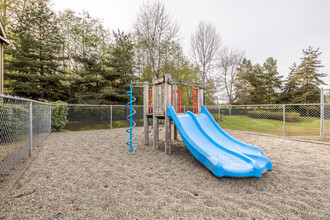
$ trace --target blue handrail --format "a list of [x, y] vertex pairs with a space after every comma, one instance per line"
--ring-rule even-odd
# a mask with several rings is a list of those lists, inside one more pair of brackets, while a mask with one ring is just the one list
[[130, 115], [127, 116], [127, 119], [130, 123], [130, 129], [129, 127], [126, 131], [130, 134], [130, 139], [126, 144], [130, 146], [130, 152], [135, 152], [136, 150], [136, 148], [134, 147], [132, 142], [136, 139], [136, 135], [134, 134], [132, 130], [136, 125], [136, 124], [133, 120], [133, 116], [136, 112], [136, 110], [134, 110], [132, 105], [136, 100], [136, 98], [132, 96], [133, 92], [133, 86], [134, 85], [130, 84], [130, 91], [125, 92], [127, 93], [127, 94], [130, 98], [130, 102], [127, 103], [127, 109], [128, 107], [130, 111]]

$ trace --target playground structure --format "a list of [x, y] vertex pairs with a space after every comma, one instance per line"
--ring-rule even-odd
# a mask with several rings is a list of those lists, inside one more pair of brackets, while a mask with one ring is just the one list
[[[194, 111], [196, 108], [196, 113], [201, 110], [201, 106], [203, 105], [203, 93], [204, 85], [192, 83], [190, 82], [173, 80], [170, 74], [166, 74], [165, 77], [153, 80], [152, 87], [152, 97], [148, 96], [148, 85], [144, 85], [144, 135], [145, 144], [148, 145], [149, 143], [149, 132], [148, 118], [153, 118], [153, 145], [154, 149], [159, 149], [159, 120], [164, 118], [165, 124], [165, 154], [171, 154], [172, 151], [171, 146], [171, 121], [168, 114], [168, 106], [173, 105], [176, 112], [182, 114], [181, 97], [181, 93], [183, 86], [187, 86], [196, 87], [199, 94], [194, 94]], [[178, 131], [174, 125], [174, 139], [177, 139], [177, 135]], [[177, 85], [181, 85], [181, 89], [177, 90]], [[149, 113], [146, 107], [149, 101]], [[171, 89], [171, 85], [173, 85], [173, 90]], [[152, 111], [151, 110], [150, 106], [153, 106]]]
[[[152, 83], [142, 82], [131, 83], [130, 90], [127, 94], [130, 98], [130, 102], [126, 105], [130, 110], [130, 114], [127, 118], [130, 122], [130, 128], [126, 130], [130, 135], [130, 139], [127, 143], [130, 147], [131, 152], [136, 151], [133, 142], [136, 137], [132, 130], [136, 124], [133, 120], [133, 116], [136, 112], [133, 108], [133, 103], [136, 99], [133, 95], [133, 87], [143, 87], [144, 91], [143, 95], [144, 99], [143, 107], [144, 123], [144, 144], [149, 145], [149, 131], [148, 118], [153, 118], [153, 145], [154, 149], [159, 149], [159, 120], [164, 118], [165, 124], [165, 153], [170, 155], [172, 151], [171, 140], [171, 121], [174, 121], [174, 139], [177, 139], [177, 133], [179, 132], [182, 139], [186, 146], [195, 158], [199, 160], [204, 165], [217, 177], [227, 176], [236, 177], [243, 177], [252, 176], [260, 178], [262, 174], [268, 170], [272, 170], [272, 165], [269, 159], [263, 155], [261, 150], [257, 147], [245, 144], [229, 136], [217, 123], [203, 104], [203, 95], [204, 85], [185, 81], [178, 81], [171, 78], [171, 75], [167, 74], [163, 77], [158, 79], [154, 79]], [[193, 112], [189, 112], [182, 113], [181, 108], [181, 93], [183, 86], [191, 86], [193, 90]], [[181, 85], [180, 90], [177, 90], [177, 85]], [[151, 84], [153, 89], [148, 89]]]
[[[130, 151], [134, 153], [135, 149], [133, 142], [136, 137], [132, 130], [136, 124], [132, 119], [132, 116], [136, 113], [131, 104], [136, 100], [132, 93], [133, 87], [143, 87], [143, 99], [144, 135], [144, 141], [145, 145], [149, 145], [150, 142], [149, 137], [149, 129], [148, 118], [153, 118], [153, 145], [154, 149], [159, 149], [159, 120], [164, 118], [165, 124], [165, 154], [171, 154], [171, 122], [168, 113], [168, 106], [172, 104], [177, 114], [182, 114], [181, 95], [182, 89], [185, 85], [193, 88], [193, 111], [195, 114], [200, 113], [203, 102], [203, 95], [204, 85], [185, 81], [180, 81], [172, 79], [170, 74], [166, 74], [164, 77], [157, 79], [153, 79], [153, 83], [141, 82], [135, 82], [130, 85], [130, 91], [126, 92], [130, 98], [130, 102], [126, 105], [130, 110], [130, 115], [127, 117], [130, 122], [130, 127], [127, 131], [130, 135], [130, 139], [127, 143], [130, 147]], [[176, 141], [178, 132], [176, 127], [174, 126], [174, 138]], [[179, 84], [181, 86], [180, 90], [177, 90]], [[170, 88], [173, 84], [173, 90]], [[152, 89], [148, 88], [152, 85]]]

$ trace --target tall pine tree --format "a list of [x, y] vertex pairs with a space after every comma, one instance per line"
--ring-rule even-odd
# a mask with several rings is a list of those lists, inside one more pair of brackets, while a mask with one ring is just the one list
[[252, 104], [263, 104], [265, 99], [265, 91], [264, 76], [263, 69], [261, 65], [257, 63], [258, 64], [253, 65], [251, 73], [249, 76], [249, 82], [251, 86], [250, 85], [249, 92], [250, 96], [250, 100]]
[[[103, 91], [105, 96], [109, 97], [122, 103], [126, 103], [128, 101], [128, 97], [125, 92], [129, 90], [129, 85], [132, 80], [133, 82], [135, 78], [134, 75], [134, 64], [133, 60], [134, 56], [134, 45], [132, 41], [132, 38], [130, 34], [126, 34], [118, 29], [117, 32], [113, 32], [113, 37], [114, 37], [113, 41], [110, 45], [109, 58], [109, 62], [112, 72], [112, 74], [105, 78], [112, 81], [114, 76], [120, 77], [113, 83], [111, 88], [107, 88]], [[142, 94], [138, 94], [136, 95], [141, 96], [138, 101], [142, 100]]]
[[241, 63], [237, 70], [238, 71], [235, 86], [235, 102], [238, 104], [242, 104], [246, 105], [250, 103], [250, 89], [251, 85], [249, 80], [251, 75], [252, 67], [251, 61], [244, 58]]
[[266, 61], [263, 65], [263, 79], [265, 87], [265, 93], [264, 95], [265, 99], [264, 103], [271, 104], [273, 104], [279, 101], [279, 93], [282, 83], [281, 79], [282, 77], [283, 76], [279, 76], [279, 74], [277, 70], [277, 61], [271, 57], [266, 60]]
[[281, 95], [281, 102], [284, 103], [292, 103], [294, 98], [294, 91], [297, 89], [298, 85], [297, 81], [293, 80], [293, 76], [294, 77], [297, 70], [297, 66], [295, 62], [290, 68], [289, 66], [290, 71], [288, 76], [284, 83], [284, 84]]
[[297, 70], [292, 78], [292, 83], [297, 83], [298, 87], [294, 90], [293, 95], [294, 95], [293, 102], [296, 103], [314, 103], [320, 101], [320, 91], [319, 86], [325, 84], [321, 78], [327, 75], [319, 72], [323, 65], [321, 65], [321, 60], [318, 59], [321, 53], [319, 48], [315, 49], [314, 50], [310, 45], [307, 49], [303, 50], [303, 57], [301, 58], [301, 62], [297, 69]]
[[18, 17], [18, 23], [12, 31], [13, 35], [17, 38], [12, 40], [14, 46], [7, 50], [8, 55], [5, 64], [5, 74], [9, 82], [7, 85], [8, 89], [11, 94], [35, 99], [45, 99], [51, 101], [62, 100], [66, 100], [67, 88], [63, 82], [65, 81], [64, 74], [60, 70], [61, 53], [63, 45], [63, 40], [59, 34], [59, 29], [57, 25], [55, 13], [50, 9], [49, 4], [45, 1], [39, 1], [28, 6]]

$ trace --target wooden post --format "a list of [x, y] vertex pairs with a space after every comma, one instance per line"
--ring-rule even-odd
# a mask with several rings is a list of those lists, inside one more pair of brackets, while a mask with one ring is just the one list
[[164, 93], [162, 84], [158, 85], [158, 110], [157, 112], [160, 114], [163, 112], [165, 112], [164, 105]]
[[171, 101], [171, 86], [168, 82], [168, 81], [171, 77], [170, 73], [165, 75], [164, 92], [164, 101], [165, 119], [165, 154], [169, 155], [170, 153], [171, 155], [171, 122], [167, 114], [167, 108], [169, 105]]
[[148, 114], [148, 104], [149, 100], [148, 95], [148, 85], [144, 85], [143, 106], [144, 110], [143, 108], [144, 127], [144, 143], [145, 145], [149, 145], [149, 130], [147, 114]]
[[154, 135], [153, 145], [154, 149], [158, 149], [159, 147], [159, 130], [158, 119], [156, 115], [156, 112], [158, 112], [158, 101], [159, 96], [158, 85], [155, 85], [155, 80], [157, 79], [153, 79], [153, 127]]
[[203, 103], [204, 89], [200, 88], [198, 90], [198, 114], [202, 113], [201, 112], [201, 110]]
[[[177, 96], [178, 98], [177, 91], [177, 85], [174, 85], [173, 88], [174, 93], [173, 98], [173, 106], [176, 112], [178, 112], [178, 103]], [[178, 132], [176, 127], [174, 123], [173, 122], [174, 126], [174, 140], [178, 140], [177, 139]]]

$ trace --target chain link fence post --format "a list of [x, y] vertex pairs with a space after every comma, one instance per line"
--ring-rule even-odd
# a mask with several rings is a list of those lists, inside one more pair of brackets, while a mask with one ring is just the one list
[[285, 108], [286, 108], [284, 104], [283, 106], [283, 136], [286, 137], [286, 121], [285, 112]]
[[112, 104], [110, 107], [110, 128], [112, 131]]
[[323, 137], [324, 135], [324, 91], [322, 87], [321, 89], [321, 95], [320, 99], [321, 103], [320, 108], [320, 137]]
[[53, 132], [52, 131], [52, 104], [50, 101], [49, 106], [49, 115], [50, 113], [49, 118], [49, 125], [50, 123], [49, 129], [49, 133]]
[[32, 114], [33, 116], [32, 109], [33, 111], [32, 105], [32, 101], [30, 101], [29, 104], [29, 156], [32, 156], [33, 145], [32, 141], [33, 143], [33, 125]]

